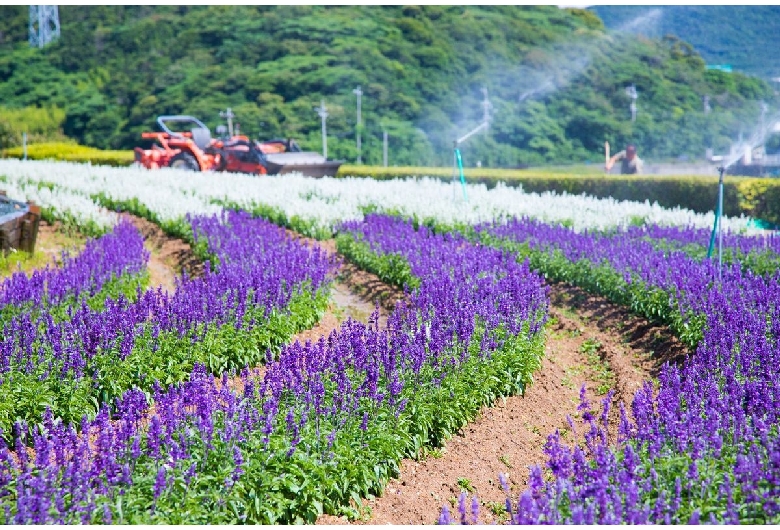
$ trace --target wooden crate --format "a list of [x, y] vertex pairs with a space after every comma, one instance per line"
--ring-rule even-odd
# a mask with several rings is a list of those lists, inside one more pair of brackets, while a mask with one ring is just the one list
[[8, 198], [4, 190], [0, 190], [0, 252], [6, 255], [13, 249], [32, 253], [35, 247], [41, 215], [40, 207], [32, 202], [23, 203]]

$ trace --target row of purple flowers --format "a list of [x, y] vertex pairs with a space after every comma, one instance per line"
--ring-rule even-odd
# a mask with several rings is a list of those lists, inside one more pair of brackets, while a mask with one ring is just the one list
[[[650, 381], [634, 397], [630, 412], [622, 409], [618, 441], [608, 440], [606, 426], [608, 399], [599, 416], [584, 399], [580, 407], [584, 445], [567, 445], [556, 431], [548, 438], [546, 467], [553, 477], [543, 481], [540, 467], [532, 470], [529, 490], [506, 502], [511, 522], [518, 524], [559, 523], [696, 523], [701, 522], [752, 523], [777, 522], [780, 515], [780, 442], [777, 434], [780, 411], [780, 375], [775, 368], [780, 360], [780, 274], [760, 276], [733, 263], [719, 275], [717, 265], [708, 260], [698, 260], [681, 251], [659, 250], [652, 243], [629, 232], [621, 234], [577, 233], [565, 227], [548, 225], [523, 218], [481, 227], [480, 231], [511, 242], [527, 244], [531, 251], [551, 255], [558, 252], [571, 262], [590, 263], [590, 267], [608, 266], [624, 278], [626, 288], [637, 282], [648, 289], [661, 289], [669, 299], [668, 310], [703, 317], [702, 338], [682, 364], [663, 366], [656, 389]], [[472, 519], [465, 501], [461, 503], [461, 520]], [[445, 509], [440, 522], [452, 521]]]
[[440, 442], [498, 396], [523, 390], [541, 360], [547, 300], [542, 278], [507, 252], [472, 244], [461, 238], [414, 230], [410, 223], [384, 216], [371, 216], [364, 222], [342, 228], [358, 241], [371, 242], [379, 255], [399, 252], [420, 279], [419, 289], [408, 293], [408, 303], [398, 304], [381, 330], [374, 315], [369, 326], [348, 319], [326, 339], [289, 345], [263, 369], [217, 380], [202, 366], [196, 366], [189, 379], [166, 390], [156, 387], [151, 410], [143, 393], [131, 390], [118, 400], [112, 417], [108, 406], [78, 429], [48, 417], [35, 432], [33, 458], [25, 458], [23, 446], [0, 450], [0, 503], [5, 511], [6, 522], [143, 522], [202, 523], [314, 521], [320, 512], [348, 509], [350, 499], [377, 493], [405, 456], [413, 456], [421, 446]]

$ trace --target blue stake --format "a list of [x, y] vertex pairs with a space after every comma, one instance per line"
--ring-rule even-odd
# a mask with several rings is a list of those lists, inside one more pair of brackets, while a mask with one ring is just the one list
[[459, 171], [463, 192], [465, 202], [468, 202], [465, 178], [464, 174], [462, 161], [461, 154], [458, 148], [456, 146], [455, 150], [455, 155]]
[[707, 254], [707, 259], [711, 258], [714, 249], [716, 234], [720, 236], [719, 247], [719, 272], [722, 265], [722, 229], [721, 225], [722, 221], [723, 197], [723, 183], [725, 167], [718, 168], [720, 173], [719, 178], [718, 203], [717, 204], [715, 214], [715, 220], [711, 236]]

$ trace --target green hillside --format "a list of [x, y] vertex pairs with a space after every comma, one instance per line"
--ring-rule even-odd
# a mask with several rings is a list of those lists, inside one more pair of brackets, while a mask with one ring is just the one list
[[741, 72], [762, 77], [768, 80], [780, 76], [780, 62], [777, 58], [780, 47], [780, 6], [736, 5], [703, 5], [699, 6], [595, 6], [591, 8], [604, 22], [609, 29], [623, 28], [632, 21], [644, 15], [649, 15], [643, 23], [630, 25], [629, 31], [653, 37], [660, 37], [667, 34], [677, 35], [693, 45], [708, 64], [717, 65], [727, 64]]
[[[757, 120], [759, 100], [773, 97], [766, 82], [745, 76], [705, 70], [705, 63], [689, 45], [676, 39], [652, 40], [608, 34], [599, 18], [589, 11], [542, 6], [453, 7], [165, 6], [60, 6], [62, 38], [41, 51], [27, 45], [27, 6], [0, 6], [0, 103], [0, 143], [18, 143], [22, 129], [36, 128], [38, 136], [59, 136], [51, 117], [62, 116], [60, 131], [81, 143], [102, 148], [129, 148], [139, 144], [140, 132], [152, 128], [156, 114], [188, 113], [202, 118], [212, 129], [220, 123], [219, 111], [231, 106], [244, 133], [263, 138], [293, 136], [307, 149], [321, 149], [320, 120], [314, 109], [323, 98], [328, 108], [329, 154], [336, 159], [355, 161], [356, 85], [363, 86], [363, 161], [380, 164], [382, 128], [390, 134], [391, 165], [446, 165], [451, 163], [452, 140], [475, 127], [483, 117], [482, 86], [488, 87], [493, 117], [488, 135], [479, 134], [463, 145], [465, 164], [510, 167], [527, 164], [603, 161], [603, 144], [606, 139], [615, 147], [636, 141], [643, 157], [701, 156], [707, 146], [724, 151], [739, 131]], [[634, 82], [639, 93], [637, 121], [631, 123], [626, 87]], [[711, 94], [712, 113], [703, 114], [702, 95]]]

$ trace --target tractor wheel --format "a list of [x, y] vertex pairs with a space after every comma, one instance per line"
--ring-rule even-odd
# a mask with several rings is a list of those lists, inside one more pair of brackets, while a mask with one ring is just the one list
[[199, 171], [201, 170], [195, 157], [188, 153], [184, 152], [180, 152], [171, 158], [169, 165], [170, 168], [192, 171]]

